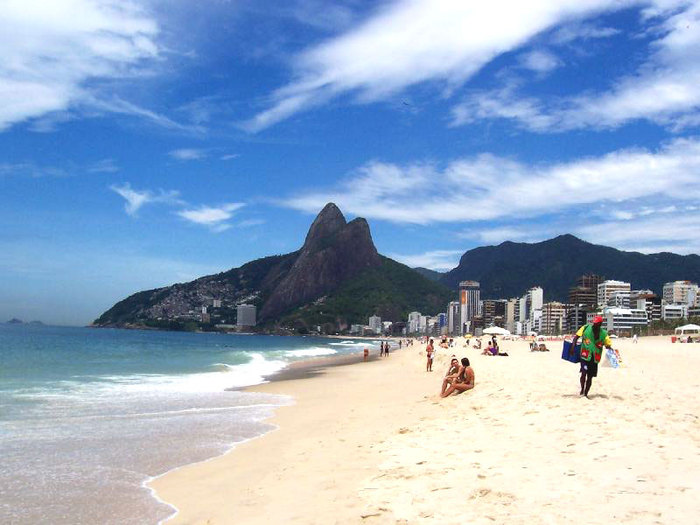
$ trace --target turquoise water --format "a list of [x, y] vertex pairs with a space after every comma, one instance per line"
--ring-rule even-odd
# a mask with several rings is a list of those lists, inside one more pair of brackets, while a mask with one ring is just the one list
[[276, 407], [293, 401], [284, 397], [230, 390], [256, 384], [297, 360], [338, 353], [357, 352], [365, 343], [314, 338], [204, 334], [12, 325], [0, 325], [0, 513], [0, 523], [156, 523], [173, 513], [174, 509], [156, 500], [144, 483], [174, 468], [222, 454], [234, 444], [261, 435], [272, 428], [263, 422]]

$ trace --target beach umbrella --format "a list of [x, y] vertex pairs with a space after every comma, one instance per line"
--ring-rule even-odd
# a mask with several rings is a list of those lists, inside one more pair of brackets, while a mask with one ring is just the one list
[[490, 335], [510, 335], [510, 331], [509, 331], [505, 329], [497, 326], [493, 326], [483, 330], [483, 334]]

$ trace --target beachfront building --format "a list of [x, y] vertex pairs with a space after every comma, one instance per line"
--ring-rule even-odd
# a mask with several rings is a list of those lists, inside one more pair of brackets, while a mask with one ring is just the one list
[[661, 316], [664, 321], [682, 319], [688, 317], [687, 310], [688, 309], [687, 305], [677, 304], [661, 304]]
[[615, 292], [631, 292], [631, 284], [626, 282], [614, 280], [606, 280], [599, 284], [597, 290], [597, 304], [600, 308], [607, 306], [610, 298]]
[[237, 320], [236, 325], [239, 327], [244, 327], [255, 326], [256, 322], [256, 308], [254, 305], [242, 304], [237, 305]]
[[351, 324], [350, 329], [350, 331], [349, 331], [351, 335], [363, 335], [364, 331], [364, 326], [360, 324]]
[[538, 332], [541, 330], [541, 322], [543, 302], [543, 289], [538, 286], [529, 289], [526, 295], [527, 296], [526, 305], [527, 303], [528, 315], [526, 326], [527, 332], [533, 331]]
[[589, 310], [579, 305], [573, 305], [568, 305], [566, 317], [566, 330], [570, 333], [576, 332], [579, 328], [587, 323], [587, 318]]
[[447, 313], [448, 333], [451, 335], [461, 335], [461, 324], [460, 305], [460, 301], [453, 301], [448, 304]]
[[695, 306], [700, 298], [699, 295], [698, 285], [689, 281], [675, 281], [664, 284], [663, 289], [663, 300], [668, 304]]
[[482, 301], [482, 313], [485, 327], [494, 326], [505, 327], [506, 309], [507, 300], [486, 300]]
[[639, 309], [644, 309], [647, 313], [649, 323], [661, 320], [662, 318], [662, 299], [650, 290], [634, 290], [630, 296], [630, 306]]
[[407, 328], [407, 332], [410, 334], [414, 334], [419, 333], [420, 325], [421, 313], [416, 311], [409, 313], [408, 317]]
[[437, 319], [438, 329], [439, 335], [446, 335], [447, 333], [447, 314], [445, 313], [440, 313], [437, 315]]
[[516, 324], [518, 321], [518, 313], [519, 299], [512, 298], [507, 300], [505, 306], [505, 328], [513, 334], [517, 334], [517, 328]]
[[382, 335], [382, 322], [381, 317], [374, 315], [368, 318], [368, 325], [370, 329], [375, 334]]
[[603, 316], [606, 330], [612, 333], [629, 335], [639, 332], [648, 325], [648, 320], [646, 310], [642, 309], [635, 309], [612, 307], [608, 307], [603, 310]]
[[465, 334], [471, 330], [472, 321], [474, 317], [480, 314], [480, 283], [476, 281], [461, 281], [459, 285], [460, 319], [460, 333]]
[[630, 308], [631, 292], [627, 291], [618, 290], [613, 292], [608, 299], [607, 306], [611, 307], [624, 308]]
[[539, 332], [543, 334], [552, 335], [560, 335], [565, 331], [566, 325], [566, 317], [567, 309], [565, 304], [555, 301], [546, 303], [543, 305]]

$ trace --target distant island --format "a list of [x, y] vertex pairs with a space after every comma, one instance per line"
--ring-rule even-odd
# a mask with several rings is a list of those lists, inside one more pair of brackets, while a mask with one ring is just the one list
[[23, 321], [17, 318], [13, 318], [6, 322], [6, 324], [15, 325], [23, 324], [44, 326], [43, 322], [36, 320], [26, 323]]

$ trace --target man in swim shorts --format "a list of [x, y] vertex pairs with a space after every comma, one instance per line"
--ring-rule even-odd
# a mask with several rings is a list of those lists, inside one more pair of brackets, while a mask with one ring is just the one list
[[606, 331], [602, 327], [603, 318], [599, 316], [594, 317], [592, 325], [588, 324], [581, 327], [577, 332], [572, 341], [572, 347], [575, 346], [579, 338], [581, 338], [580, 385], [581, 386], [580, 395], [587, 397], [592, 384], [593, 377], [597, 377], [598, 365], [601, 360], [602, 356], [603, 347], [612, 349], [612, 345], [611, 340]]

